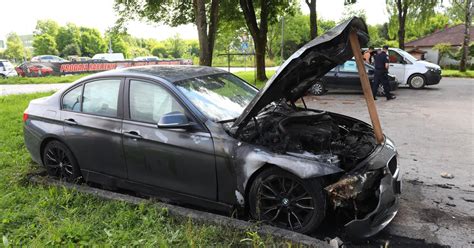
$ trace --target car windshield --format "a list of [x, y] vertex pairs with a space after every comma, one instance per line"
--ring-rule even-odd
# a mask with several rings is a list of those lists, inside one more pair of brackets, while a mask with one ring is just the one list
[[402, 56], [411, 60], [412, 61], [417, 61], [418, 59], [413, 56], [409, 53], [403, 50], [400, 49], [396, 51], [399, 52]]
[[258, 91], [239, 78], [231, 74], [225, 73], [224, 74], [220, 74], [188, 79], [175, 83], [177, 87], [200, 111], [210, 119], [214, 121], [224, 121], [234, 119], [241, 115], [246, 106], [247, 106], [256, 95]]

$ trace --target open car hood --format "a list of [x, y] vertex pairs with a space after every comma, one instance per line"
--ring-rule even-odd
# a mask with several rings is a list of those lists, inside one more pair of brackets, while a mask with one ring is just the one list
[[365, 47], [369, 40], [366, 23], [360, 18], [354, 17], [337, 26], [306, 44], [293, 54], [283, 63], [272, 77], [267, 82], [264, 88], [260, 90], [256, 96], [245, 109], [233, 125], [232, 130], [235, 133], [247, 124], [250, 119], [258, 114], [260, 110], [272, 102], [283, 100], [293, 102], [302, 97], [306, 92], [315, 82], [319, 78], [323, 77], [329, 70], [353, 57], [351, 46], [349, 40], [349, 35], [352, 30], [356, 31], [361, 47]]

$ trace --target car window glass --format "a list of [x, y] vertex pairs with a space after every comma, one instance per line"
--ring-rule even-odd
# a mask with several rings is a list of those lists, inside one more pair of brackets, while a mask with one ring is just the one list
[[392, 63], [397, 63], [399, 64], [403, 63], [403, 57], [399, 54], [396, 52], [390, 50], [389, 53], [389, 62]]
[[340, 71], [347, 72], [358, 72], [356, 62], [354, 61], [347, 61], [340, 67]]
[[133, 80], [131, 80], [130, 89], [130, 116], [132, 120], [153, 123], [157, 123], [162, 115], [172, 112], [177, 111], [184, 113], [184, 111], [182, 107], [170, 93], [161, 86], [151, 83]]
[[104, 116], [112, 117], [116, 117], [117, 115], [118, 98], [121, 80], [117, 79], [108, 79], [106, 80], [101, 80], [92, 82], [85, 84], [84, 92], [83, 96], [82, 111], [85, 113], [89, 113]]
[[81, 101], [82, 90], [82, 86], [79, 86], [65, 94], [63, 98], [62, 105], [62, 109], [71, 111], [78, 112], [80, 111]]

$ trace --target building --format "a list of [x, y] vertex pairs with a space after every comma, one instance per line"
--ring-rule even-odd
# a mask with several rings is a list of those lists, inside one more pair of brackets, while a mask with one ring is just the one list
[[6, 47], [6, 41], [2, 39], [0, 39], [0, 51], [5, 49]]
[[[439, 30], [431, 34], [413, 41], [405, 43], [405, 50], [409, 52], [412, 51], [416, 51], [416, 53], [425, 52], [424, 55], [425, 60], [434, 63], [438, 63], [438, 51], [432, 48], [439, 43], [447, 43], [451, 44], [453, 51], [457, 51], [462, 45], [464, 37], [464, 31], [465, 27], [464, 24], [460, 24], [440, 30]], [[445, 58], [441, 58], [440, 63], [442, 65], [454, 64], [458, 64], [460, 62], [450, 58]], [[470, 40], [474, 42], [474, 27], [470, 27]]]
[[30, 35], [19, 35], [19, 37], [21, 40], [23, 44], [26, 49], [32, 49], [33, 47], [33, 34], [28, 34]]

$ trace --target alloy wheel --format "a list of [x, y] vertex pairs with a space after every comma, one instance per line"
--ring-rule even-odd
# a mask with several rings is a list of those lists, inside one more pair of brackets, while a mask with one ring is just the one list
[[301, 183], [291, 178], [279, 175], [275, 175], [269, 177], [262, 181], [257, 192], [257, 214], [260, 216], [260, 220], [267, 221], [277, 226], [293, 230], [298, 230], [305, 226], [310, 220], [315, 210], [314, 202], [311, 196]]
[[53, 146], [49, 147], [45, 154], [44, 162], [47, 169], [50, 175], [57, 176], [66, 180], [67, 181], [73, 181], [75, 178], [74, 173], [74, 169], [71, 158], [67, 155], [66, 151], [61, 148], [62, 147]]

